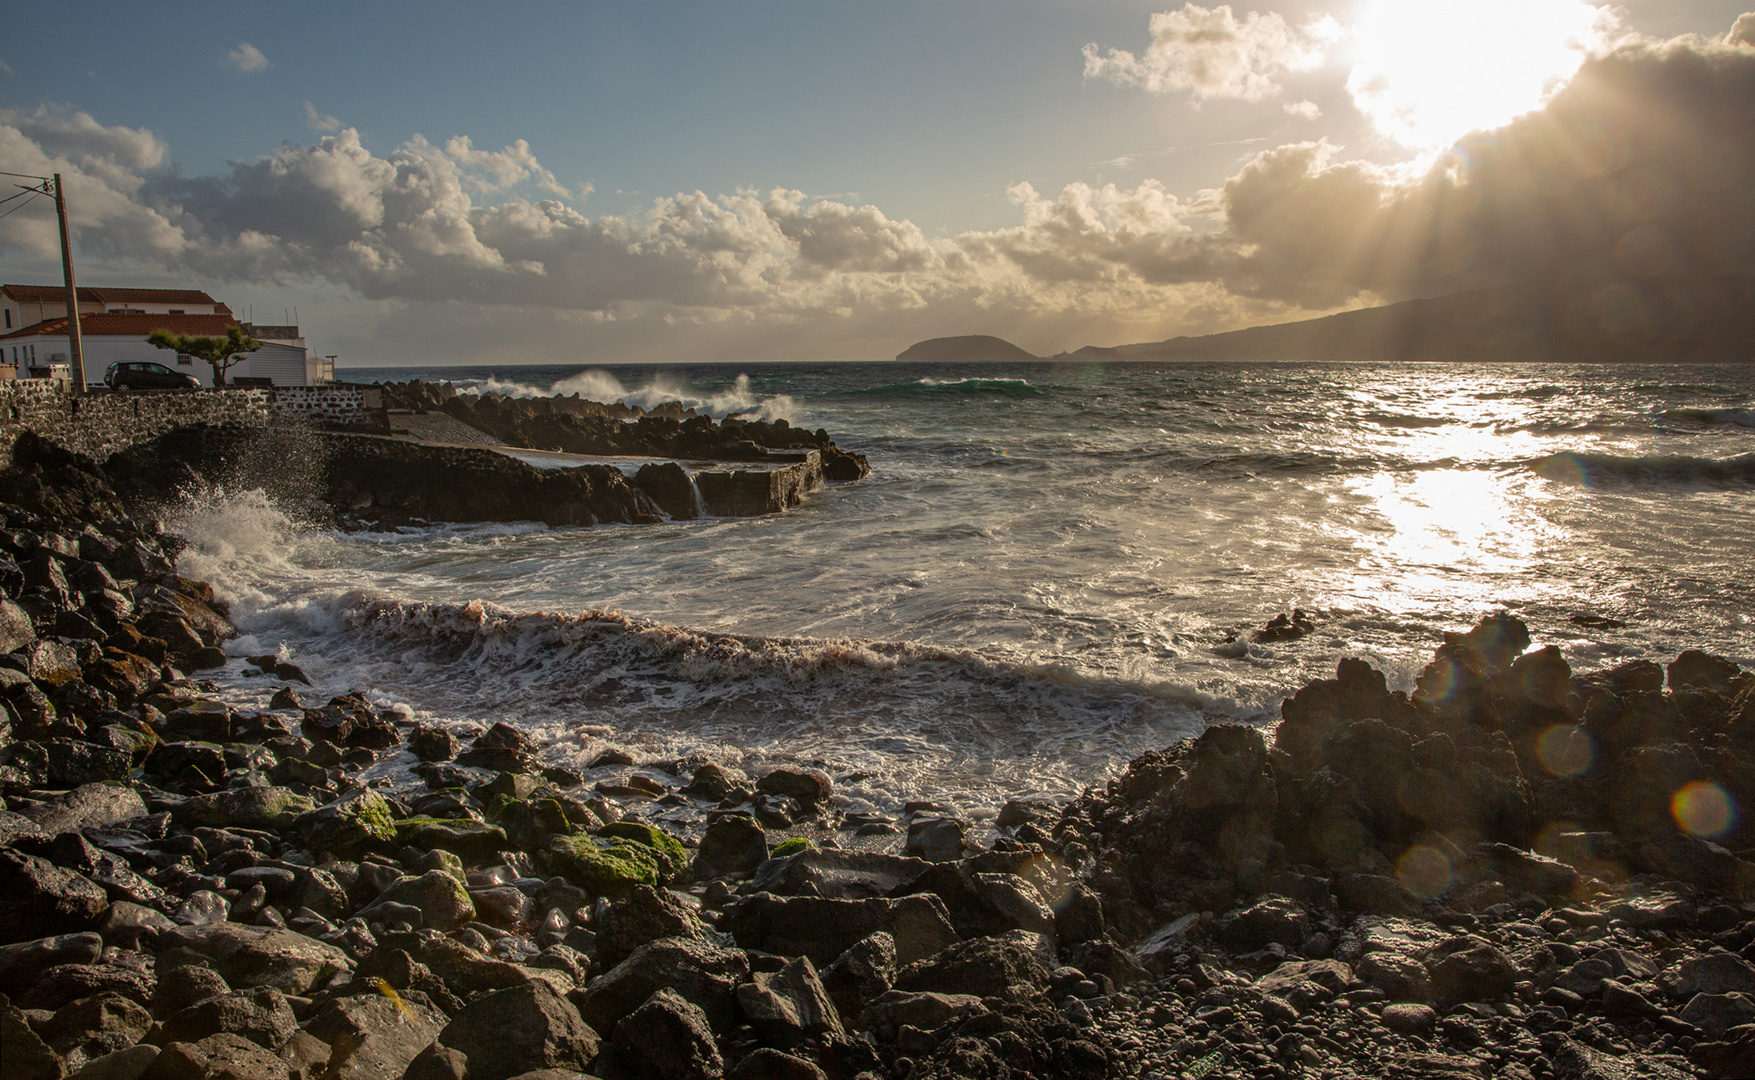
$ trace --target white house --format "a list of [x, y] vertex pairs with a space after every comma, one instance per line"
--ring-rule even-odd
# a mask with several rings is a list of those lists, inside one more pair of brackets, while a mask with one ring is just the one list
[[[241, 379], [266, 380], [277, 386], [303, 386], [333, 380], [333, 363], [323, 358], [310, 356], [297, 326], [256, 326], [236, 321], [229, 308], [206, 294], [194, 290], [91, 289], [79, 288], [80, 328], [87, 383], [99, 383], [110, 364], [127, 361], [158, 362], [197, 377], [206, 386], [214, 383], [211, 365], [189, 356], [174, 354], [147, 344], [147, 337], [158, 329], [185, 336], [224, 336], [233, 325], [262, 342], [260, 350], [247, 354], [225, 374], [229, 384]], [[0, 330], [0, 363], [15, 364], [20, 375], [31, 368], [68, 363], [69, 348], [64, 286], [0, 286], [0, 320], [13, 329]]]
[[[78, 291], [78, 313], [225, 315], [232, 315], [229, 308], [204, 292], [196, 290], [80, 287]], [[66, 290], [63, 285], [0, 285], [0, 333], [8, 333], [66, 315]]]

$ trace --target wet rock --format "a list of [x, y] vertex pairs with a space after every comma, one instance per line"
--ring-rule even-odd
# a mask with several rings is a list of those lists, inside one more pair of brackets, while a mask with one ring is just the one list
[[723, 816], [709, 824], [702, 837], [696, 858], [697, 874], [701, 876], [750, 873], [768, 857], [769, 848], [764, 830], [753, 818], [738, 814]]
[[67, 739], [51, 739], [44, 742], [48, 758], [48, 780], [52, 785], [62, 788], [126, 780], [132, 765], [132, 760], [129, 754], [83, 741]]
[[439, 727], [422, 725], [416, 728], [408, 737], [408, 748], [423, 762], [441, 762], [453, 760], [460, 750], [460, 742], [450, 731]]
[[314, 852], [328, 851], [341, 856], [358, 857], [361, 853], [392, 842], [396, 836], [392, 809], [380, 795], [370, 789], [358, 789], [299, 817], [292, 827], [293, 834], [299, 837], [304, 847]]
[[498, 826], [472, 820], [445, 820], [429, 818], [396, 820], [396, 843], [426, 850], [442, 850], [472, 864], [484, 862], [510, 847], [505, 830]]
[[0, 850], [0, 940], [16, 942], [92, 930], [109, 904], [104, 890], [79, 873], [56, 866], [44, 859], [12, 850]]
[[967, 848], [967, 838], [965, 824], [953, 818], [917, 818], [909, 823], [904, 849], [905, 853], [935, 863], [951, 862], [962, 858]]
[[1302, 609], [1295, 609], [1290, 616], [1282, 614], [1277, 615], [1253, 635], [1257, 642], [1266, 643], [1295, 641], [1315, 631], [1315, 624]]
[[160, 935], [160, 949], [186, 947], [206, 957], [230, 986], [242, 989], [268, 985], [286, 994], [303, 995], [338, 972], [352, 967], [348, 956], [335, 947], [290, 930], [225, 923], [180, 928]]
[[735, 988], [749, 978], [750, 962], [743, 952], [692, 939], [663, 939], [642, 946], [621, 963], [593, 980], [588, 986], [570, 995], [587, 1024], [599, 1031], [613, 1030], [618, 1022], [659, 989], [669, 987], [704, 1011], [714, 1028], [723, 1030], [736, 1019]]
[[737, 1001], [744, 1018], [769, 1045], [789, 1050], [806, 1041], [828, 1037], [842, 1040], [846, 1037], [837, 1008], [829, 998], [814, 966], [808, 958], [802, 957], [789, 962], [778, 972], [753, 974], [752, 981], [737, 987]]
[[325, 1076], [331, 1080], [374, 1080], [378, 1077], [397, 1077], [435, 1039], [448, 1020], [443, 1012], [420, 1000], [398, 1000], [381, 993], [334, 999], [323, 1006], [305, 1026], [309, 1033], [330, 1046], [325, 1056]]
[[283, 995], [272, 987], [258, 987], [251, 990], [232, 991], [207, 998], [183, 1008], [164, 1021], [164, 1037], [167, 1041], [194, 1043], [214, 1034], [227, 1033], [241, 1036], [261, 1046], [277, 1051], [289, 1040], [298, 1024]]
[[829, 848], [809, 848], [785, 859], [773, 859], [761, 865], [750, 885], [751, 890], [782, 896], [812, 896], [834, 899], [864, 899], [895, 895], [913, 885], [930, 867], [925, 860], [877, 853]]
[[317, 809], [312, 798], [283, 787], [248, 787], [234, 789], [188, 799], [172, 813], [177, 824], [190, 828], [201, 826], [244, 828], [267, 832], [281, 832], [291, 830], [300, 817]]
[[278, 1056], [247, 1039], [232, 1034], [217, 1034], [194, 1043], [173, 1042], [165, 1046], [140, 1080], [288, 1080], [288, 1067]]
[[599, 962], [606, 967], [615, 967], [644, 945], [663, 938], [689, 938], [706, 940], [707, 929], [695, 914], [668, 891], [644, 885], [633, 885], [622, 895], [607, 901], [599, 908], [594, 925]]
[[146, 807], [138, 794], [126, 785], [107, 783], [89, 783], [37, 805], [25, 808], [24, 815], [51, 834], [78, 831], [88, 828], [108, 825], [146, 815]]
[[715, 1043], [704, 1012], [670, 989], [661, 989], [617, 1025], [610, 1045], [614, 1056], [608, 1080], [645, 1080], [711, 1080], [724, 1074], [723, 1062]]
[[817, 771], [781, 768], [770, 772], [759, 779], [755, 787], [759, 793], [795, 799], [809, 811], [827, 802], [832, 794], [832, 784], [827, 776]]
[[883, 930], [895, 939], [898, 963], [907, 964], [930, 956], [958, 940], [942, 901], [936, 896], [910, 896], [899, 899], [839, 900], [815, 898], [781, 898], [756, 894], [727, 910], [719, 926], [732, 934], [741, 946], [787, 956], [809, 956], [814, 963], [826, 965], [869, 935]]
[[393, 884], [381, 894], [375, 904], [361, 911], [361, 916], [370, 922], [383, 905], [400, 904], [412, 906], [421, 912], [425, 924], [444, 933], [474, 919], [476, 915], [474, 904], [466, 888], [452, 875], [440, 870], [433, 870], [416, 877], [405, 878]]
[[597, 1055], [600, 1041], [597, 1032], [587, 1025], [576, 1008], [544, 981], [534, 981], [523, 985], [489, 993], [471, 1002], [441, 1030], [437, 1041], [462, 1053], [469, 1060], [469, 1080], [502, 1080], [536, 1069], [567, 1068], [584, 1069]]

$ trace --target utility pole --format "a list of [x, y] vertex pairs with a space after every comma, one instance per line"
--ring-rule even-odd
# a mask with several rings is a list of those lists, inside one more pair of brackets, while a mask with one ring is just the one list
[[68, 334], [73, 394], [82, 395], [87, 391], [83, 361], [81, 328], [79, 322], [77, 291], [72, 261], [63, 182], [61, 174], [57, 173], [53, 175], [54, 193], [58, 219], [64, 276], [67, 298]]

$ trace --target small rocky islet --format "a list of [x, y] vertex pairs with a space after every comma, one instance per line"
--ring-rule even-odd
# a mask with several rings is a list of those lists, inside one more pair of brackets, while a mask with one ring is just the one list
[[[1067, 804], [1012, 802], [983, 830], [945, 806], [916, 802], [894, 816], [838, 809], [833, 777], [807, 767], [749, 776], [716, 761], [646, 761], [612, 748], [591, 764], [599, 782], [548, 763], [543, 747], [505, 723], [473, 731], [420, 725], [357, 694], [310, 702], [302, 671], [275, 655], [249, 657], [250, 669], [281, 684], [267, 710], [233, 709], [199, 673], [227, 663], [228, 611], [209, 587], [176, 575], [177, 540], [142, 522], [90, 461], [28, 445], [0, 477], [0, 996], [0, 1078], [368, 1078], [471, 1080], [619, 1078], [1281, 1077], [1587, 1078], [1755, 1075], [1755, 827], [1736, 810], [1755, 803], [1755, 675], [1703, 652], [1580, 674], [1505, 614], [1445, 640], [1409, 695], [1354, 659], [1286, 699], [1276, 731], [1225, 724], [1131, 762], [1119, 777]], [[649, 819], [677, 806], [697, 809], [700, 827], [670, 831]], [[366, 773], [395, 754], [416, 762], [403, 782]]]

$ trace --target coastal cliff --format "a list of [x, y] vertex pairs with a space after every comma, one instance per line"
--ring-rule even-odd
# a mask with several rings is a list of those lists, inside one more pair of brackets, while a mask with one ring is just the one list
[[[229, 657], [234, 628], [212, 589], [174, 574], [177, 540], [131, 518], [103, 469], [27, 437], [0, 478], [0, 746], [0, 1033], [8, 1075], [487, 1078], [542, 1077], [1047, 1077], [1387, 1075], [1532, 1077], [1748, 1075], [1755, 1070], [1754, 826], [1737, 811], [1755, 798], [1755, 675], [1702, 652], [1579, 674], [1508, 615], [1447, 637], [1408, 694], [1356, 659], [1286, 699], [1276, 731], [1227, 724], [1140, 758], [1069, 805], [1014, 800], [987, 826], [927, 801], [884, 812], [847, 806], [828, 772], [782, 767], [755, 777], [710, 759], [666, 760], [613, 744], [580, 772], [554, 764], [551, 748], [510, 725], [428, 727], [352, 692], [312, 697], [304, 672], [276, 652]], [[189, 673], [222, 666], [276, 687], [268, 709], [235, 709]], [[695, 825], [662, 815], [692, 807]]]

